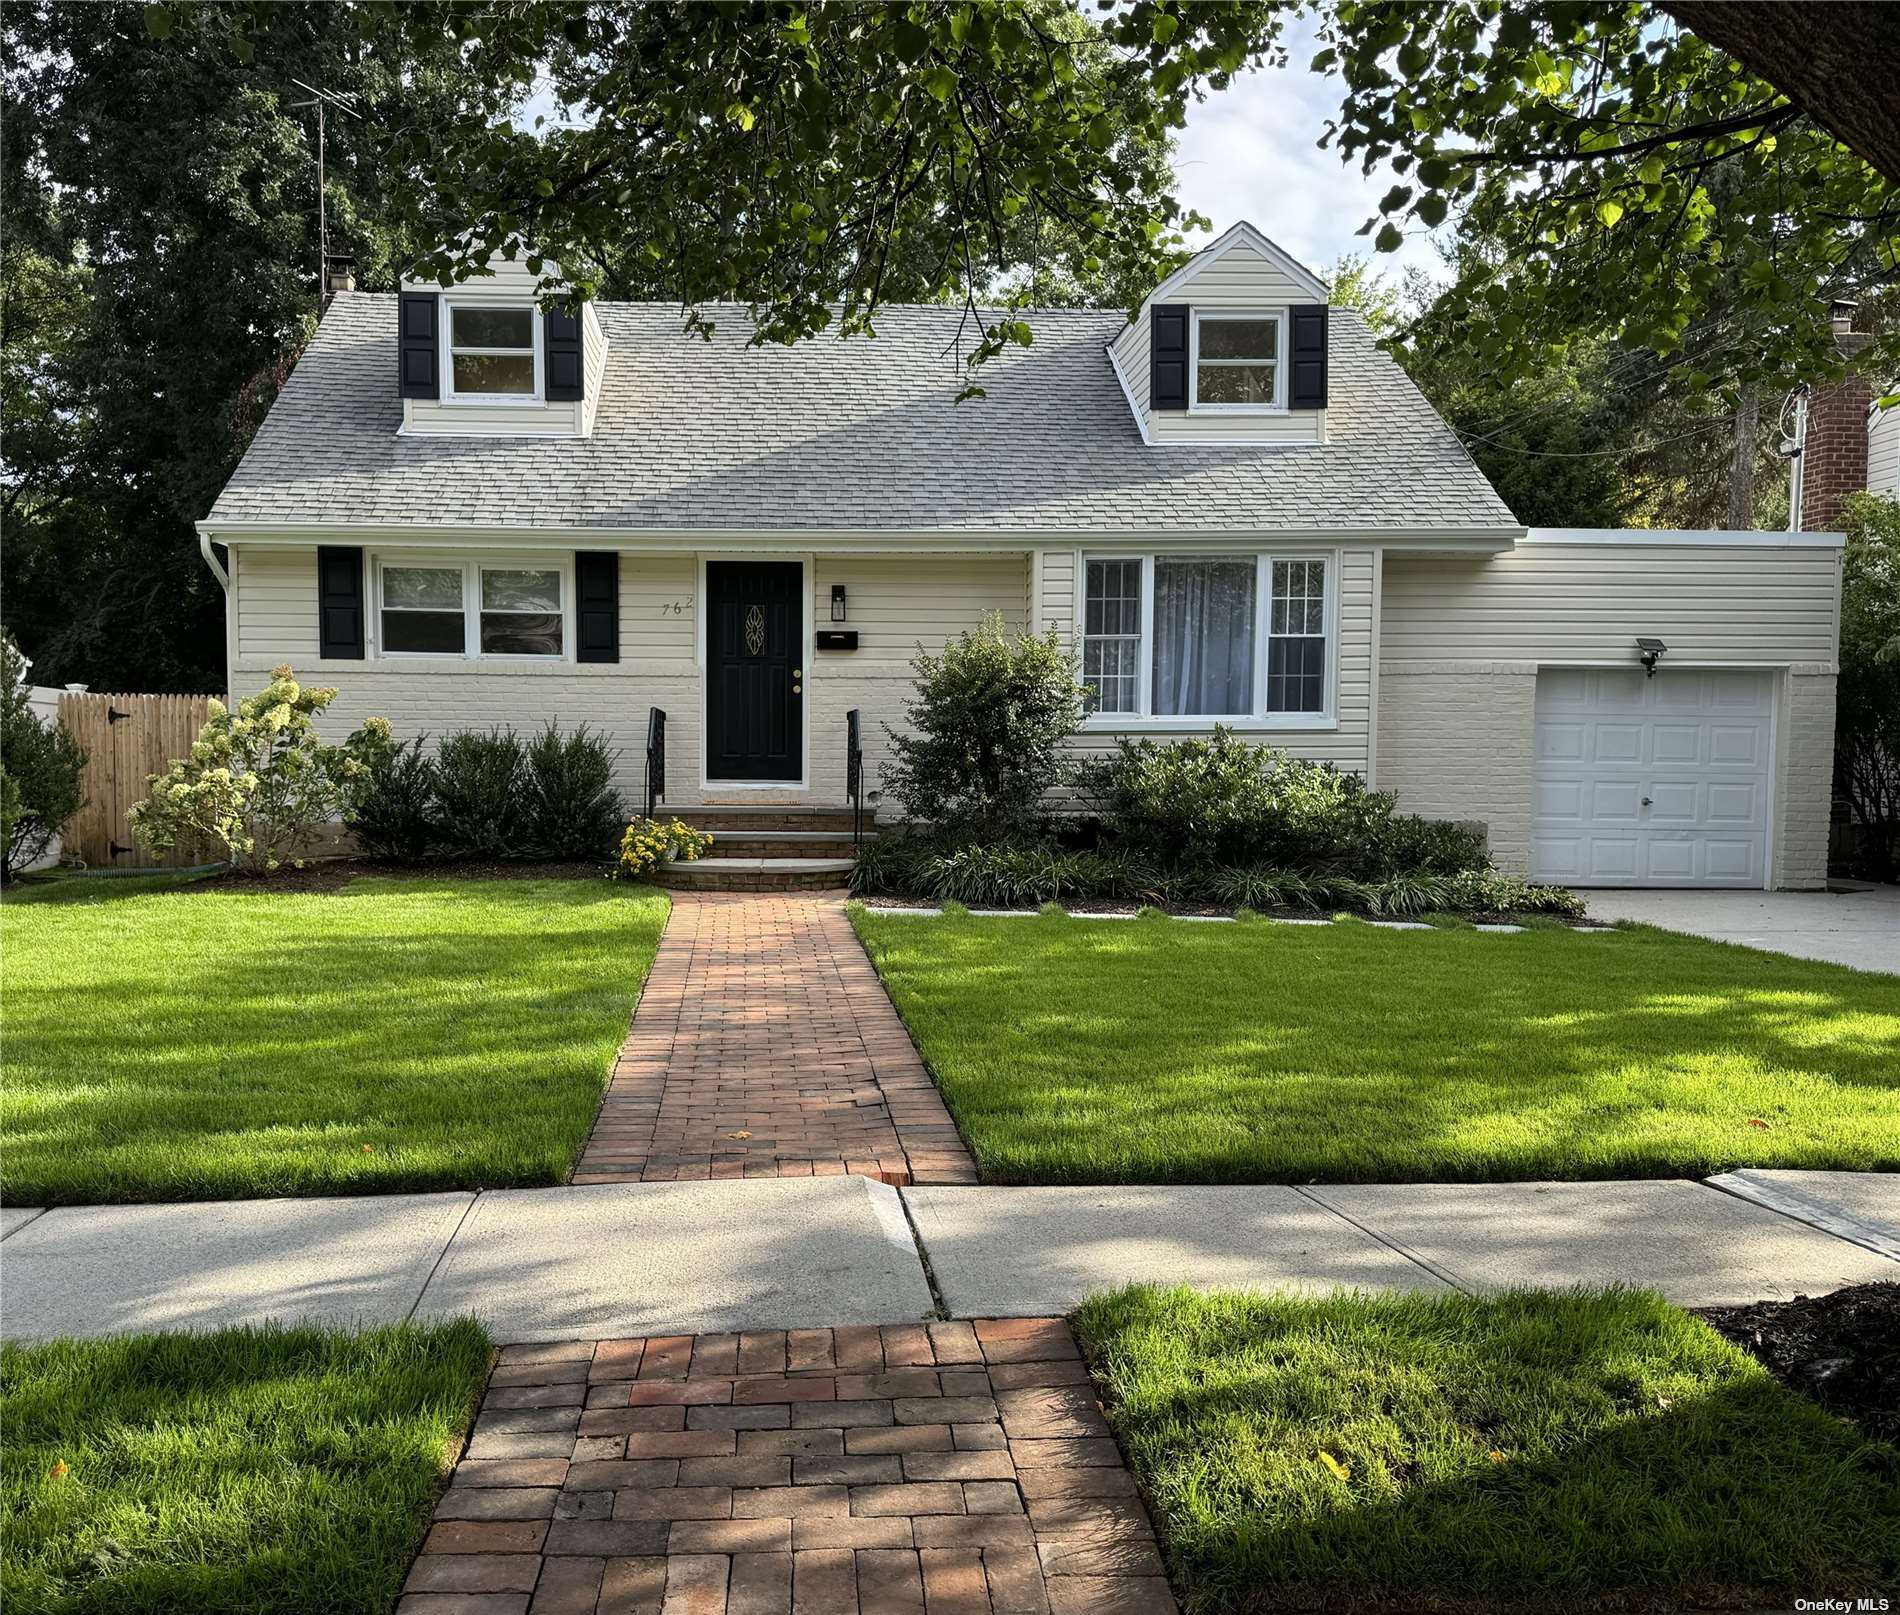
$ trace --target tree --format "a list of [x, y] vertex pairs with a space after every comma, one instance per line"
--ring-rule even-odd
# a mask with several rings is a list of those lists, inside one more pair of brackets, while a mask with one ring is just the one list
[[[1826, 318], [1830, 298], [1900, 277], [1900, 186], [1846, 146], [1794, 99], [1638, 0], [1582, 5], [1563, 0], [1427, 0], [1402, 6], [1336, 3], [1325, 14], [1316, 66], [1337, 68], [1349, 94], [1327, 137], [1368, 168], [1388, 160], [1402, 177], [1381, 200], [1377, 246], [1395, 250], [1408, 224], [1437, 228], [1455, 207], [1497, 253], [1467, 262], [1435, 313], [1449, 334], [1502, 373], [1530, 374], [1572, 332], [1589, 331], [1673, 357], [1714, 336], [1681, 380], [1690, 387], [1759, 385], [1840, 373]], [[1832, 26], [1833, 7], [1804, 10], [1780, 55], [1792, 59]], [[1709, 179], [1723, 174], [1720, 206]]]
[[[231, 6], [191, 6], [168, 14], [167, 38], [153, 37], [141, 5], [20, 0], [0, 10], [0, 86], [8, 111], [0, 179], [0, 395], [8, 423], [0, 461], [8, 616], [49, 679], [137, 689], [215, 689], [223, 686], [222, 598], [199, 556], [193, 523], [206, 514], [312, 327], [317, 301], [314, 151], [293, 78], [362, 93], [425, 122], [448, 108], [498, 106], [478, 75], [462, 71], [456, 41], [399, 11], [373, 18], [345, 5], [270, 8], [236, 49]], [[384, 133], [339, 117], [329, 124], [328, 197], [334, 237], [354, 249], [364, 284], [389, 288], [415, 245], [399, 224], [416, 178], [390, 165]]]
[[25, 662], [10, 634], [0, 633], [0, 880], [8, 880], [41, 860], [65, 823], [86, 804], [82, 776], [87, 754], [60, 722], [45, 723], [31, 708], [31, 690], [24, 680]]
[[828, 329], [868, 331], [880, 302], [961, 300], [970, 311], [970, 363], [1033, 339], [1027, 321], [984, 313], [979, 300], [1001, 284], [1023, 305], [1040, 275], [1128, 293], [1150, 289], [1176, 259], [1181, 211], [1155, 160], [1193, 97], [1263, 57], [1278, 25], [1273, 10], [1242, 0], [1141, 0], [1090, 21], [1057, 0], [896, 4], [814, 3], [714, 8], [660, 0], [642, 6], [542, 4], [440, 10], [479, 73], [524, 87], [546, 70], [565, 101], [587, 109], [588, 125], [543, 132], [491, 122], [473, 112], [396, 133], [390, 147], [399, 167], [426, 173], [431, 202], [460, 225], [420, 267], [447, 284], [515, 252], [554, 289], [556, 263], [584, 296], [600, 287], [574, 266], [603, 266], [621, 287], [640, 281], [640, 262], [708, 328], [705, 305], [728, 299], [750, 304], [759, 341], [792, 342]]

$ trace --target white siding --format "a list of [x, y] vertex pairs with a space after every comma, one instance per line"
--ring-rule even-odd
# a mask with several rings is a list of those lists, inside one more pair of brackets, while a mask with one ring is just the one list
[[[1113, 345], [1123, 375], [1155, 443], [1279, 442], [1305, 444], [1325, 441], [1324, 411], [1293, 411], [1278, 415], [1241, 415], [1172, 411], [1154, 412], [1149, 409], [1149, 317], [1145, 305], [1136, 321], [1117, 337]], [[1315, 302], [1312, 291], [1291, 277], [1279, 264], [1244, 242], [1233, 245], [1166, 300], [1204, 308], [1265, 310]]]
[[[1323, 727], [1246, 729], [1247, 738], [1265, 746], [1281, 747], [1298, 756], [1332, 762], [1342, 768], [1365, 774], [1369, 766], [1372, 720], [1374, 582], [1377, 556], [1372, 549], [1347, 549], [1339, 554], [1335, 585], [1338, 591], [1336, 659], [1334, 663], [1336, 724]], [[1039, 633], [1055, 626], [1065, 645], [1074, 650], [1081, 605], [1078, 590], [1082, 550], [1051, 548], [1037, 552], [1034, 626]], [[1162, 740], [1183, 738], [1181, 728], [1158, 731], [1135, 725], [1122, 728], [1092, 726], [1073, 743], [1080, 754], [1098, 754], [1112, 749], [1123, 735], [1151, 734]], [[1138, 539], [1105, 547], [1129, 554], [1144, 547]], [[1212, 734], [1210, 727], [1190, 733]], [[1312, 554], [1310, 546], [1298, 552]]]
[[1839, 550], [1830, 548], [1690, 545], [1604, 545], [1523, 543], [1514, 551], [1483, 558], [1418, 558], [1394, 551], [1386, 555], [1382, 654], [1385, 661], [1436, 660], [1626, 661], [1633, 656], [1636, 635], [1653, 635], [1667, 642], [1669, 664], [1695, 659], [1761, 665], [1835, 659], [1838, 632]]
[[1507, 870], [1528, 867], [1534, 692], [1539, 666], [1633, 663], [1638, 633], [1666, 641], [1665, 668], [1699, 663], [1784, 669], [1777, 681], [1772, 876], [1776, 886], [1805, 887], [1824, 883], [1838, 627], [1840, 551], [1821, 547], [1658, 542], [1651, 544], [1536, 543], [1488, 558], [1421, 557], [1388, 550], [1384, 558], [1379, 695], [1379, 786], [1395, 790], [1409, 812], [1486, 822], [1494, 858]]
[[[682, 807], [720, 800], [719, 789], [702, 787], [703, 700], [698, 655], [698, 558], [690, 554], [620, 556], [621, 662], [597, 665], [466, 662], [462, 660], [318, 660], [315, 548], [267, 549], [239, 545], [233, 551], [239, 660], [230, 682], [239, 697], [262, 685], [271, 665], [288, 660], [307, 679], [337, 686], [341, 694], [324, 719], [325, 732], [340, 736], [374, 714], [388, 717], [398, 737], [501, 724], [529, 731], [552, 717], [566, 727], [584, 720], [618, 746], [617, 783], [632, 806], [642, 793], [647, 709], [656, 705], [668, 712], [668, 803]], [[818, 557], [810, 562], [814, 627], [828, 626], [830, 586], [846, 584], [850, 626], [861, 634], [858, 652], [818, 654], [806, 670], [809, 790], [728, 792], [726, 801], [831, 804], [844, 799], [845, 712], [860, 709], [871, 790], [876, 791], [886, 747], [884, 723], [899, 724], [912, 687], [910, 663], [920, 644], [933, 651], [995, 610], [1019, 628], [1027, 616], [1028, 558], [1021, 554], [964, 557]]]
[[[229, 570], [232, 580], [232, 609], [236, 614], [238, 667], [265, 669], [286, 660], [299, 668], [317, 659], [319, 647], [316, 549], [283, 550], [264, 549], [241, 545], [231, 545]], [[238, 694], [249, 693], [234, 672], [233, 687]]]
[[1900, 406], [1894, 406], [1880, 413], [1870, 422], [1868, 436], [1868, 490], [1891, 499], [1900, 499]]

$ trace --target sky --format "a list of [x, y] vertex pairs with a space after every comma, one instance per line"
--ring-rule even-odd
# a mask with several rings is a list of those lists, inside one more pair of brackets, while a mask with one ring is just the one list
[[1287, 67], [1262, 69], [1237, 79], [1229, 88], [1190, 108], [1175, 160], [1182, 203], [1212, 219], [1215, 235], [1244, 218], [1316, 273], [1325, 274], [1340, 257], [1351, 252], [1372, 259], [1374, 269], [1393, 277], [1412, 264], [1444, 276], [1428, 234], [1417, 229], [1394, 254], [1375, 253], [1369, 237], [1356, 236], [1395, 177], [1384, 167], [1365, 177], [1356, 162], [1343, 165], [1337, 152], [1317, 148], [1328, 119], [1337, 113], [1344, 90], [1339, 78], [1312, 73], [1307, 66], [1317, 48], [1311, 19], [1301, 18], [1289, 26]]

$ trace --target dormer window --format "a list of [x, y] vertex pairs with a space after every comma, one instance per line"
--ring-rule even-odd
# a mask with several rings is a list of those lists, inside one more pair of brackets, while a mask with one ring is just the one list
[[1286, 409], [1286, 321], [1281, 312], [1230, 312], [1198, 309], [1192, 310], [1190, 409], [1257, 413]]
[[532, 307], [503, 307], [449, 303], [448, 340], [445, 357], [443, 396], [469, 402], [518, 403], [539, 401], [542, 389], [541, 321]]

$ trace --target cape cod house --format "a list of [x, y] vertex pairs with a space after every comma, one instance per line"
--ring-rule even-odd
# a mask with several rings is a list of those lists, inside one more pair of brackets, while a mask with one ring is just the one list
[[1811, 532], [1525, 531], [1357, 315], [1328, 308], [1325, 285], [1251, 226], [1239, 224], [1156, 289], [1132, 324], [1118, 311], [1046, 311], [1034, 317], [1035, 342], [987, 367], [984, 397], [958, 404], [958, 309], [887, 307], [872, 338], [750, 348], [743, 310], [717, 309], [714, 341], [685, 336], [677, 307], [594, 302], [576, 318], [537, 310], [534, 280], [512, 268], [457, 288], [339, 295], [201, 531], [207, 558], [227, 581], [230, 683], [242, 693], [279, 662], [343, 691], [331, 715], [341, 728], [381, 712], [401, 734], [582, 719], [616, 738], [629, 799], [645, 792], [650, 714], [665, 712], [664, 807], [804, 827], [819, 851], [847, 797], [848, 714], [859, 713], [873, 806], [886, 722], [900, 722], [916, 647], [937, 647], [990, 612], [1063, 637], [1096, 694], [1080, 745], [1208, 732], [1214, 724], [1359, 772], [1417, 813], [1484, 822], [1499, 867], [1576, 885], [1820, 886], [1825, 878], [1841, 539]]

